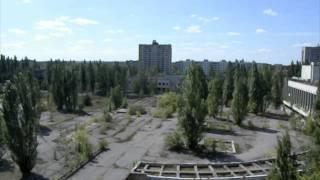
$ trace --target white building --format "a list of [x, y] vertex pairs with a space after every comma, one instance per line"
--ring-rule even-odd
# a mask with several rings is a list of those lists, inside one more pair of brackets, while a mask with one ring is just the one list
[[158, 70], [159, 72], [167, 74], [170, 73], [170, 69], [172, 57], [172, 48], [170, 44], [160, 44], [154, 40], [153, 40], [152, 44], [140, 44], [139, 47], [139, 60], [141, 68], [145, 70]]
[[317, 94], [317, 90], [318, 90], [316, 83], [319, 82], [320, 76], [320, 66], [316, 65], [312, 62], [311, 65], [303, 65], [301, 71], [301, 77], [297, 78], [298, 77], [291, 78], [293, 79], [288, 80], [287, 85], [284, 89], [283, 100], [284, 105], [304, 116], [308, 116], [309, 115], [314, 111]]

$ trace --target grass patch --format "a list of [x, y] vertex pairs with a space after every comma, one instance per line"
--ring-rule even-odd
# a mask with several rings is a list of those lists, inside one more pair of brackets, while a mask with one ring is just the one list
[[207, 122], [207, 130], [212, 131], [220, 131], [233, 132], [232, 125], [228, 124], [230, 123], [214, 122]]

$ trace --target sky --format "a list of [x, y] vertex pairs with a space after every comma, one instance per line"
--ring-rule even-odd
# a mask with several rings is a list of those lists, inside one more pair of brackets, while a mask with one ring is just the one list
[[316, 46], [320, 41], [320, 0], [0, 0], [0, 53], [10, 56], [16, 55], [19, 59], [25, 56], [42, 61], [51, 59], [96, 60], [111, 61], [138, 60], [138, 45], [149, 43], [156, 39], [160, 44], [172, 44], [172, 61], [176, 61], [188, 59], [200, 60], [207, 59], [211, 61], [243, 59], [250, 61], [262, 62], [274, 64], [288, 64], [293, 60], [301, 60], [301, 46]]

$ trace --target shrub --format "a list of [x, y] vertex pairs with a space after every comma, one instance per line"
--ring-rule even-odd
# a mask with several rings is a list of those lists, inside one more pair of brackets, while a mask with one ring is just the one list
[[87, 96], [86, 94], [83, 100], [83, 105], [86, 106], [91, 106], [92, 104], [91, 96], [87, 94]]
[[127, 99], [125, 96], [122, 100], [121, 107], [123, 108], [127, 108], [128, 104]]
[[88, 133], [87, 132], [84, 128], [80, 127], [81, 128], [76, 128], [75, 137], [76, 152], [78, 153], [81, 158], [89, 158], [91, 156], [92, 150], [92, 146], [89, 141]]
[[103, 138], [99, 140], [99, 146], [100, 150], [105, 151], [107, 149], [108, 143], [106, 139], [104, 138]]
[[137, 111], [138, 112], [141, 114], [146, 114], [146, 111], [144, 107], [140, 105], [131, 105], [133, 106], [129, 106], [129, 111], [128, 111], [130, 115], [137, 115]]
[[216, 144], [217, 144], [215, 139], [213, 138], [205, 138], [204, 141], [204, 145], [207, 151], [210, 152], [215, 152], [216, 150]]
[[184, 143], [180, 133], [178, 131], [174, 131], [174, 132], [168, 134], [165, 138], [165, 143], [169, 150], [174, 150], [178, 151], [183, 149], [184, 147]]
[[157, 105], [157, 109], [154, 113], [153, 116], [157, 118], [163, 118], [165, 119], [171, 117], [174, 112], [176, 112], [177, 108], [177, 96], [176, 94], [172, 92], [167, 92], [169, 93], [166, 93], [159, 98]]
[[104, 121], [107, 122], [111, 122], [112, 121], [112, 117], [110, 113], [108, 112], [104, 112], [103, 117]]

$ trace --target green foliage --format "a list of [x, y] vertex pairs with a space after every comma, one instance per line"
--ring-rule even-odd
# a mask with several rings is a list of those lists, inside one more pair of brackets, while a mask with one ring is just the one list
[[107, 149], [108, 145], [108, 143], [106, 139], [104, 138], [103, 138], [99, 140], [99, 146], [100, 150], [105, 151]]
[[128, 106], [127, 98], [125, 97], [123, 97], [122, 100], [121, 107], [123, 108], [127, 108]]
[[91, 106], [92, 104], [91, 96], [87, 94], [86, 94], [83, 100], [83, 105], [86, 106]]
[[78, 106], [78, 74], [77, 69], [73, 67], [70, 69], [71, 68], [66, 68], [64, 63], [56, 62], [56, 64], [53, 68], [51, 88], [50, 89], [53, 96], [53, 99], [56, 105], [58, 110], [64, 110], [68, 112], [74, 112]]
[[228, 106], [229, 101], [232, 99], [232, 95], [234, 88], [234, 78], [233, 80], [234, 75], [234, 71], [233, 66], [231, 62], [228, 62], [228, 64], [226, 70], [225, 76], [225, 80], [223, 84], [223, 104], [226, 106]]
[[115, 88], [111, 88], [110, 94], [110, 98], [109, 99], [114, 106], [115, 110], [116, 109], [120, 108], [122, 104], [123, 94], [123, 93], [120, 86], [118, 84]]
[[198, 142], [202, 139], [203, 125], [207, 111], [206, 100], [208, 92], [206, 80], [204, 73], [199, 65], [192, 64], [187, 73], [185, 79], [183, 83], [182, 91], [182, 95], [178, 99], [178, 115], [179, 125], [181, 128], [183, 135], [186, 139], [188, 148], [195, 151], [198, 147]]
[[291, 153], [291, 146], [290, 137], [287, 131], [286, 134], [281, 138], [283, 139], [278, 139], [277, 156], [277, 157], [274, 164], [275, 165], [271, 171], [268, 176], [268, 179], [273, 180], [286, 180], [291, 179], [289, 180], [294, 180], [298, 179], [298, 174], [295, 165], [294, 159], [290, 157]]
[[6, 137], [5, 139], [6, 133], [6, 129], [5, 125], [6, 126], [4, 121], [2, 117], [2, 115], [0, 112], [0, 161], [3, 155], [4, 155], [5, 151]]
[[146, 114], [146, 111], [144, 107], [140, 105], [131, 105], [130, 107], [129, 105], [129, 109], [128, 111], [129, 115]]
[[206, 148], [207, 152], [216, 152], [217, 143], [215, 139], [213, 138], [207, 137], [209, 138], [205, 138], [204, 141], [204, 147]]
[[234, 84], [235, 82], [232, 103], [231, 107], [232, 115], [237, 125], [241, 125], [241, 124], [247, 113], [247, 103], [248, 99], [247, 94], [247, 88], [245, 80], [242, 75], [243, 73], [241, 69], [238, 64], [234, 77]]
[[261, 78], [257, 68], [257, 66], [255, 62], [253, 62], [252, 65], [250, 73], [249, 90], [249, 104], [248, 102], [249, 111], [256, 113], [261, 112], [262, 112], [263, 108], [263, 90], [261, 82]]
[[17, 163], [24, 177], [30, 175], [31, 171], [34, 166], [36, 162], [37, 152], [37, 135], [39, 128], [39, 113], [38, 109], [39, 95], [39, 91], [37, 81], [33, 79], [31, 73], [20, 73], [13, 77], [12, 81], [8, 83], [5, 90], [5, 94], [3, 102], [3, 116], [7, 129], [7, 143], [12, 155], [12, 159]]
[[219, 108], [222, 107], [222, 84], [221, 77], [218, 75], [216, 75], [214, 79], [209, 82], [209, 93], [207, 98], [208, 114], [214, 117], [216, 117], [219, 111]]
[[165, 139], [165, 143], [169, 150], [173, 150], [178, 151], [182, 150], [184, 148], [184, 144], [181, 133], [180, 132], [176, 130], [177, 131], [172, 132], [167, 135], [166, 135]]
[[283, 79], [282, 74], [280, 71], [275, 71], [272, 78], [272, 87], [271, 91], [272, 99], [272, 103], [275, 108], [278, 109], [282, 103], [282, 84]]
[[176, 93], [172, 92], [168, 92], [166, 93], [160, 97], [157, 103], [157, 109], [154, 113], [153, 116], [159, 118], [167, 118], [172, 117], [172, 114], [176, 112], [177, 106], [177, 97]]
[[92, 146], [89, 141], [89, 137], [87, 131], [82, 127], [77, 127], [75, 131], [75, 135], [74, 140], [75, 138], [75, 143], [76, 151], [81, 159], [81, 161], [88, 159], [91, 155], [92, 151]]

